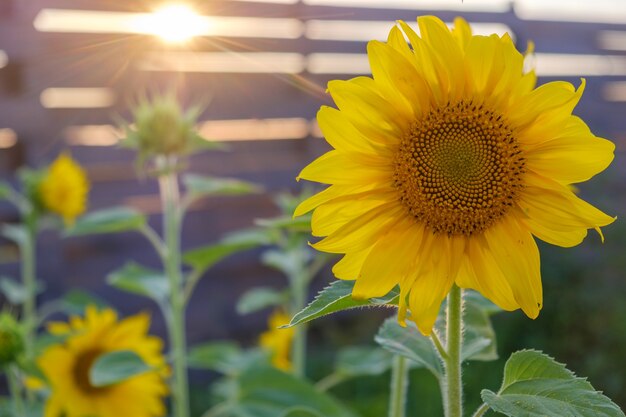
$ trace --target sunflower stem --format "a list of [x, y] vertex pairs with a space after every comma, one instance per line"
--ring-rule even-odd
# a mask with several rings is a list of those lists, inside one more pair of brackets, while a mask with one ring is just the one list
[[390, 394], [390, 398], [388, 414], [389, 417], [404, 417], [406, 413], [406, 403], [408, 386], [409, 368], [406, 358], [397, 354], [393, 360], [392, 368]]
[[8, 369], [7, 376], [9, 388], [10, 393], [11, 397], [14, 414], [16, 416], [26, 416], [26, 410], [24, 402], [22, 395], [21, 388], [19, 381], [19, 376], [18, 378], [17, 373], [12, 367]]
[[[295, 327], [294, 338], [292, 344], [292, 350], [293, 374], [301, 378], [305, 377], [306, 371], [306, 355], [307, 329], [307, 325], [299, 325]], [[304, 309], [308, 292], [307, 277], [302, 273], [290, 280], [291, 286], [291, 291], [293, 300], [292, 307], [292, 316]]]
[[473, 417], [481, 417], [489, 410], [489, 406], [486, 404], [482, 404], [475, 412], [472, 416]]
[[159, 183], [163, 209], [163, 230], [166, 250], [163, 257], [164, 265], [168, 278], [170, 289], [169, 309], [166, 309], [166, 320], [169, 336], [173, 370], [172, 381], [172, 409], [174, 417], [189, 417], [188, 381], [187, 376], [186, 349], [185, 304], [181, 268], [180, 238], [181, 230], [180, 201], [179, 194], [178, 179], [174, 168], [176, 164], [176, 159], [163, 157], [157, 161], [163, 173], [159, 178]]
[[20, 248], [22, 271], [21, 270], [22, 283], [24, 286], [26, 295], [23, 306], [23, 319], [25, 335], [25, 344], [26, 354], [28, 358], [32, 358], [34, 346], [35, 333], [37, 320], [36, 299], [37, 294], [36, 281], [36, 268], [35, 264], [36, 256], [36, 231], [37, 227], [36, 216], [31, 208], [25, 215], [25, 227], [26, 231], [25, 240], [21, 243]]
[[463, 339], [462, 330], [462, 291], [458, 286], [453, 285], [448, 296], [447, 304], [446, 337], [446, 349], [447, 357], [444, 358], [445, 370], [445, 386], [444, 406], [446, 413], [446, 417], [462, 417], [462, 385], [461, 362], [461, 348]]

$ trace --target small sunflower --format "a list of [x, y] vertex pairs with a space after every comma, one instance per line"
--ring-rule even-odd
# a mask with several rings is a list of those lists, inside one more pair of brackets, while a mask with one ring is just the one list
[[434, 16], [418, 17], [419, 35], [403, 22], [391, 29], [387, 43], [372, 41], [367, 46], [373, 77], [358, 77], [348, 81], [331, 81], [327, 87], [338, 108], [321, 107], [317, 121], [333, 149], [304, 168], [299, 177], [331, 186], [303, 202], [294, 213], [298, 216], [313, 209], [312, 234], [326, 237], [312, 246], [322, 251], [345, 254], [332, 270], [339, 279], [356, 280], [352, 295], [356, 298], [382, 297], [398, 284], [401, 289], [400, 321], [404, 321], [408, 307], [421, 333], [430, 334], [442, 301], [453, 284], [477, 290], [505, 310], [521, 309], [531, 318], [537, 317], [543, 304], [539, 253], [534, 237], [567, 248], [581, 243], [589, 228], [599, 229], [615, 220], [576, 196], [569, 185], [585, 181], [606, 168], [613, 159], [614, 144], [593, 134], [581, 119], [571, 114], [584, 91], [584, 79], [578, 89], [566, 82], [551, 82], [536, 88], [536, 74], [523, 72], [524, 56], [517, 51], [509, 35], [474, 36], [467, 22], [458, 17], [452, 30]]
[[[99, 311], [91, 305], [87, 310], [84, 318], [72, 317], [69, 323], [50, 323], [49, 328], [50, 333], [68, 336], [64, 343], [49, 347], [38, 359], [37, 363], [50, 385], [51, 395], [48, 399], [45, 408], [45, 417], [119, 417], [123, 416], [142, 417], [152, 417], [165, 415], [165, 407], [162, 398], [169, 393], [163, 378], [166, 370], [165, 360], [161, 353], [163, 343], [159, 338], [147, 335], [150, 321], [146, 314], [135, 315], [118, 321], [116, 313], [110, 309]], [[117, 384], [101, 387], [95, 387], [90, 383], [89, 374], [90, 367], [101, 355], [120, 350], [129, 350], [138, 354], [155, 371], [139, 374]]]
[[285, 371], [291, 370], [292, 366], [290, 355], [295, 329], [291, 328], [281, 328], [279, 327], [290, 323], [290, 317], [280, 310], [275, 310], [268, 319], [268, 330], [261, 334], [259, 341], [259, 345], [272, 353], [272, 363], [275, 367]]
[[89, 183], [83, 168], [77, 164], [68, 154], [63, 153], [49, 166], [46, 173], [39, 186], [40, 197], [44, 207], [51, 212], [57, 214], [63, 218], [66, 225], [70, 225], [74, 223], [76, 217], [82, 214], [86, 208]]

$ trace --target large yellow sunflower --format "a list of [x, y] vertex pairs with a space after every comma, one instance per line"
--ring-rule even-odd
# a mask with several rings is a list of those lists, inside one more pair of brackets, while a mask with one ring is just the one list
[[312, 234], [327, 237], [312, 246], [322, 251], [346, 254], [332, 269], [339, 279], [356, 280], [352, 295], [356, 298], [369, 298], [383, 295], [399, 284], [401, 291], [400, 319], [404, 321], [407, 305], [422, 334], [430, 334], [441, 303], [453, 284], [477, 290], [505, 310], [522, 309], [530, 318], [536, 318], [543, 304], [538, 250], [533, 236], [552, 244], [569, 247], [581, 242], [589, 229], [607, 225], [615, 220], [574, 195], [568, 185], [587, 180], [607, 167], [613, 158], [614, 144], [593, 134], [581, 119], [571, 114], [584, 91], [584, 79], [578, 89], [566, 82], [551, 82], [535, 88], [536, 74], [523, 72], [523, 58], [508, 35], [473, 36], [467, 22], [458, 17], [452, 30], [436, 17], [418, 17], [420, 36], [403, 22], [391, 29], [387, 43], [372, 41], [367, 46], [373, 77], [359, 77], [346, 81], [331, 81], [327, 87], [338, 108], [321, 107], [317, 121], [333, 149], [303, 169], [299, 178], [332, 185], [301, 204], [294, 215], [300, 215], [313, 209]]
[[[161, 353], [163, 342], [158, 338], [147, 334], [150, 322], [147, 314], [140, 314], [123, 319], [118, 322], [116, 314], [111, 308], [100, 311], [93, 307], [89, 307], [84, 318], [72, 317], [69, 323], [53, 323], [48, 327], [51, 333], [69, 335], [65, 342], [48, 348], [37, 361], [40, 368], [50, 384], [51, 392], [45, 407], [45, 417], [120, 417], [124, 416], [141, 417], [163, 416], [165, 412], [163, 397], [169, 392], [163, 379], [166, 372], [165, 360]], [[89, 379], [89, 371], [91, 366], [101, 355], [119, 350], [130, 350], [137, 354], [155, 370], [134, 376], [117, 384], [103, 387], [92, 386]]]
[[83, 168], [78, 164], [67, 154], [63, 153], [50, 165], [45, 176], [42, 181], [39, 188], [42, 202], [46, 209], [61, 216], [67, 225], [71, 225], [77, 216], [81, 215], [85, 211], [87, 202], [87, 196], [89, 189], [89, 182]]

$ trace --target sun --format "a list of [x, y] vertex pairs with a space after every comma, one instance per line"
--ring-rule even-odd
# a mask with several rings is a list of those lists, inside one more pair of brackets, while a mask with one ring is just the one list
[[167, 43], [184, 43], [195, 37], [200, 35], [204, 32], [207, 25], [207, 19], [199, 14], [187, 5], [181, 4], [168, 4], [156, 10], [145, 18], [140, 24], [145, 32], [159, 37]]

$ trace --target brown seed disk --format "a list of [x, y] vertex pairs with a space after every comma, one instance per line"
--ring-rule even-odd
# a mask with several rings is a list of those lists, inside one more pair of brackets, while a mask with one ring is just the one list
[[522, 184], [522, 176], [525, 171], [525, 160], [513, 132], [502, 115], [470, 100], [464, 100], [432, 110], [425, 118], [413, 123], [402, 139], [395, 160], [394, 185], [398, 191], [400, 199], [414, 217], [428, 226], [433, 232], [468, 236], [482, 232], [507, 213], [517, 197]]

